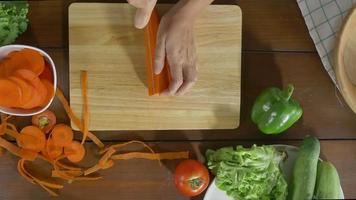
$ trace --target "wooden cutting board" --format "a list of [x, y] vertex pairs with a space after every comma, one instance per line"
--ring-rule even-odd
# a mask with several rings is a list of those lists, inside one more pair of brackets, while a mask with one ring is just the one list
[[[184, 129], [228, 129], [237, 128], [239, 124], [240, 109], [241, 57], [241, 9], [235, 5], [210, 5], [196, 23], [195, 31], [198, 59], [199, 80], [191, 92], [182, 97], [172, 97], [148, 96], [146, 85], [145, 52], [143, 30], [134, 29], [133, 20], [136, 10], [128, 4], [113, 3], [75, 3], [69, 7], [69, 49], [70, 71], [70, 103], [77, 114], [81, 117], [82, 105], [80, 83], [80, 70], [87, 70], [89, 75], [89, 90], [88, 91], [91, 117], [90, 130], [161, 130]], [[158, 5], [158, 10], [162, 14], [169, 9], [170, 5]]]

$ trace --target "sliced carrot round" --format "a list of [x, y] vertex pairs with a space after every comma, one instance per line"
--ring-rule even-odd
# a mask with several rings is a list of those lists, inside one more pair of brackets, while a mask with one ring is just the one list
[[20, 69], [27, 69], [33, 72], [38, 76], [39, 75], [43, 72], [45, 65], [44, 58], [38, 51], [31, 49], [26, 48], [19, 51], [15, 51], [10, 53], [7, 57], [11, 59], [13, 66], [12, 64], [13, 71]]
[[39, 102], [35, 102], [37, 103], [36, 107], [41, 105], [43, 101], [45, 101], [47, 94], [47, 90], [46, 88], [36, 74], [29, 70], [25, 69], [19, 69], [14, 72], [14, 76], [16, 76], [23, 79], [33, 86], [37, 93], [35, 91], [35, 95], [40, 95], [39, 96], [40, 98]]
[[54, 87], [52, 83], [45, 79], [41, 79], [41, 81], [46, 88], [47, 92], [47, 93], [46, 97], [41, 106], [45, 107], [43, 106], [45, 106], [50, 102], [54, 95]]
[[68, 160], [74, 163], [79, 162], [84, 158], [85, 154], [85, 149], [83, 145], [80, 142], [76, 141], [72, 141], [70, 145], [64, 148], [64, 153], [67, 157]]
[[58, 157], [62, 155], [63, 151], [63, 147], [57, 146], [54, 143], [52, 138], [50, 137], [49, 137], [46, 142], [46, 145], [42, 153], [50, 159], [53, 160], [57, 159]]
[[12, 77], [7, 78], [17, 84], [21, 89], [22, 93], [21, 103], [21, 107], [31, 100], [33, 93], [33, 87], [28, 83], [24, 80], [20, 78], [14, 76], [10, 76]]
[[20, 86], [19, 86], [14, 82], [8, 79], [0, 79], [0, 106], [5, 107], [17, 107], [21, 106], [22, 92]]
[[45, 67], [43, 71], [39, 76], [40, 79], [43, 79], [47, 80], [51, 83], [53, 83], [53, 73], [49, 64], [47, 63], [49, 62], [45, 62]]
[[24, 149], [29, 150], [36, 152], [39, 152], [43, 150], [46, 144], [46, 140], [45, 135], [38, 127], [34, 126], [27, 126], [21, 130], [19, 137], [16, 138], [17, 140], [18, 145]]
[[68, 126], [64, 124], [58, 124], [53, 128], [52, 133], [51, 131], [53, 141], [56, 146], [59, 146], [64, 147], [70, 145], [73, 139], [73, 133], [72, 129]]

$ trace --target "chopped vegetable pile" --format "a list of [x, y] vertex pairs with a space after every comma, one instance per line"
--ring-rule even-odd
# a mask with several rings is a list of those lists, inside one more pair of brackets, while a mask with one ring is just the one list
[[0, 61], [0, 106], [10, 108], [16, 108], [29, 109], [46, 106], [54, 96], [54, 85], [49, 81], [53, 79], [51, 73], [46, 79], [45, 77], [41, 78], [42, 74], [48, 66], [40, 53], [32, 49], [25, 48], [19, 51], [14, 51], [8, 54], [5, 58]]
[[26, 31], [28, 23], [27, 15], [28, 13], [28, 3], [25, 1], [1, 1], [0, 4], [0, 46], [6, 45], [14, 42], [19, 35]]
[[244, 148], [241, 146], [237, 146], [235, 150], [231, 147], [225, 147], [215, 151], [213, 150], [207, 150], [206, 155], [208, 168], [210, 169], [212, 173], [216, 175], [216, 186], [222, 190], [226, 191], [227, 194], [236, 200], [261, 199], [272, 199], [281, 200], [286, 199], [287, 193], [287, 184], [280, 168], [280, 162], [285, 158], [284, 153], [278, 152], [273, 146], [257, 146], [255, 145], [250, 148]]
[[[80, 128], [83, 135], [82, 142], [74, 140], [74, 132], [70, 127], [64, 124], [56, 124], [56, 118], [54, 112], [48, 111], [32, 117], [32, 125], [27, 126], [18, 132], [17, 127], [8, 121], [11, 116], [1, 114], [0, 135], [0, 156], [2, 153], [2, 148], [19, 157], [17, 168], [19, 173], [28, 181], [34, 184], [37, 184], [47, 191], [51, 196], [57, 196], [57, 190], [62, 189], [63, 185], [54, 181], [48, 181], [48, 177], [44, 180], [34, 175], [27, 167], [33, 161], [40, 159], [46, 162], [52, 166], [51, 178], [58, 178], [67, 181], [70, 183], [74, 181], [94, 181], [103, 177], [97, 176], [90, 175], [95, 172], [113, 167], [114, 165], [114, 160], [125, 160], [138, 158], [143, 159], [155, 160], [172, 159], [185, 159], [189, 157], [189, 151], [156, 153], [147, 145], [140, 141], [131, 141], [124, 143], [116, 144], [106, 147], [94, 134], [89, 131], [89, 109], [87, 95], [87, 73], [82, 71], [83, 109], [83, 120], [79, 119], [72, 110], [60, 89], [57, 89], [57, 96], [62, 103], [68, 115], [75, 125]], [[71, 163], [75, 164], [80, 162], [85, 158], [86, 152], [84, 145], [87, 137], [93, 141], [98, 146], [100, 155], [102, 155], [97, 164], [87, 168], [81, 167], [75, 167], [64, 164], [61, 160], [66, 159]], [[139, 144], [149, 150], [149, 152], [134, 152], [118, 153], [119, 150], [131, 144]], [[14, 144], [1, 137], [6, 134], [16, 139], [17, 145]]]

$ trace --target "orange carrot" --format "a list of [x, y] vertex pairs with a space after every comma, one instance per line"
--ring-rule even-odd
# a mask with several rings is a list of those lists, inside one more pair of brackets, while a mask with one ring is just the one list
[[20, 107], [22, 107], [28, 102], [29, 102], [34, 94], [33, 90], [34, 90], [32, 86], [24, 80], [18, 77], [12, 76], [8, 78], [8, 79], [12, 81], [20, 87], [22, 93]]
[[146, 62], [147, 74], [148, 92], [150, 96], [155, 94], [160, 93], [167, 88], [168, 88], [170, 80], [170, 74], [169, 67], [167, 61], [165, 61], [163, 71], [158, 75], [157, 76], [154, 72], [154, 57], [156, 46], [156, 41], [159, 23], [160, 19], [159, 18], [158, 10], [154, 9], [151, 15], [150, 21], [147, 25], [144, 30], [144, 38], [146, 49]]
[[23, 149], [18, 148], [16, 145], [14, 145], [6, 140], [0, 137], [0, 147], [2, 147], [7, 150], [11, 153], [17, 156], [27, 160], [31, 160], [32, 161], [36, 159], [37, 155], [37, 153], [31, 151], [27, 151]]
[[29, 70], [25, 69], [19, 69], [14, 72], [14, 75], [25, 80], [26, 81], [31, 85], [32, 85], [37, 92], [40, 98], [36, 105], [36, 106], [40, 106], [46, 100], [47, 94], [47, 90], [46, 88], [38, 77], [35, 73]]
[[114, 155], [110, 158], [117, 160], [121, 160], [138, 159], [160, 160], [164, 160], [183, 159], [188, 159], [189, 157], [189, 152], [187, 151], [183, 151], [181, 152], [172, 152], [156, 153], [152, 153], [136, 152], [132, 152], [121, 154]]
[[63, 147], [59, 146], [56, 146], [54, 143], [52, 138], [50, 137], [47, 139], [46, 146], [42, 152], [44, 155], [53, 160], [54, 160], [60, 156], [62, 155], [63, 151]]
[[[76, 116], [65, 97], [62, 91], [58, 88], [57, 87], [56, 94], [56, 95], [62, 104], [67, 114], [74, 124], [81, 130], [83, 130], [83, 128], [79, 118]], [[89, 131], [88, 132], [88, 136], [99, 148], [103, 148], [104, 146], [104, 145], [94, 134]]]
[[85, 155], [85, 150], [84, 146], [80, 143], [76, 141], [72, 141], [71, 144], [65, 147], [64, 148], [64, 153], [67, 157], [68, 160], [74, 163], [80, 162], [84, 157]]
[[41, 81], [45, 87], [47, 92], [47, 94], [44, 100], [41, 105], [42, 106], [44, 107], [45, 106], [50, 102], [54, 95], [54, 87], [52, 83], [45, 79], [41, 79]]
[[86, 170], [85, 169], [84, 175], [86, 176], [95, 172], [102, 169], [106, 169], [113, 166], [113, 161], [110, 161], [110, 157], [117, 151], [113, 148], [109, 148], [99, 161], [98, 164], [97, 164], [90, 168]]
[[32, 120], [32, 124], [40, 128], [44, 133], [48, 134], [53, 128], [56, 124], [57, 120], [56, 115], [51, 110], [47, 110], [43, 112], [33, 116], [32, 117], [31, 122]]
[[38, 127], [34, 126], [27, 126], [21, 130], [20, 135], [16, 138], [18, 145], [24, 149], [36, 152], [39, 152], [43, 150], [45, 146], [46, 142], [45, 135]]
[[30, 70], [36, 74], [37, 76], [41, 74], [44, 69], [45, 65], [44, 59], [42, 55], [38, 52], [34, 50], [25, 48], [19, 51], [14, 51], [10, 53], [7, 57], [12, 60], [12, 67], [13, 71], [17, 70], [18, 69], [26, 69]]
[[58, 124], [53, 128], [52, 132], [51, 132], [54, 145], [58, 146], [63, 147], [71, 145], [71, 143], [73, 139], [73, 133], [72, 129], [68, 126], [64, 124]]
[[8, 79], [0, 79], [0, 106], [5, 107], [9, 107], [7, 108], [13, 107], [17, 107], [21, 106], [22, 93], [21, 89], [17, 84], [12, 81]]
[[83, 135], [82, 142], [80, 143], [84, 144], [85, 141], [88, 134], [88, 129], [90, 117], [89, 115], [88, 96], [87, 91], [88, 87], [88, 83], [87, 78], [88, 80], [88, 75], [86, 71], [81, 71], [81, 83], [82, 89], [83, 109], [83, 118], [82, 122], [83, 126]]
[[50, 66], [48, 62], [45, 62], [45, 67], [43, 71], [39, 76], [40, 79], [44, 79], [50, 82], [51, 83], [53, 83], [53, 73]]

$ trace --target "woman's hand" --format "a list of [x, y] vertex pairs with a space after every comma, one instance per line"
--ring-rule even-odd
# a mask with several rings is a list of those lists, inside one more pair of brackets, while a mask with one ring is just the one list
[[167, 57], [172, 79], [168, 89], [165, 90], [161, 95], [169, 96], [176, 95], [182, 95], [191, 89], [197, 80], [197, 59], [193, 32], [194, 20], [186, 16], [181, 4], [179, 3], [165, 14], [161, 20], [158, 31], [155, 55], [155, 73], [159, 74], [162, 70], [164, 66], [165, 57]]
[[128, 3], [137, 8], [134, 24], [135, 24], [135, 27], [140, 29], [144, 28], [147, 24], [150, 18], [152, 11], [156, 4], [157, 0], [127, 0], [128, 2]]
[[[169, 96], [176, 95], [182, 95], [191, 89], [197, 80], [197, 59], [194, 39], [193, 28], [195, 20], [198, 16], [213, 0], [181, 0], [176, 4], [162, 17], [159, 27], [157, 38], [157, 42], [155, 54], [155, 73], [159, 74], [162, 70], [164, 66], [165, 58], [167, 58], [170, 69], [172, 80], [169, 86], [161, 95], [165, 95]], [[130, 4], [138, 8], [135, 18], [135, 26], [138, 28], [144, 28], [147, 24], [157, 0], [127, 0]]]

